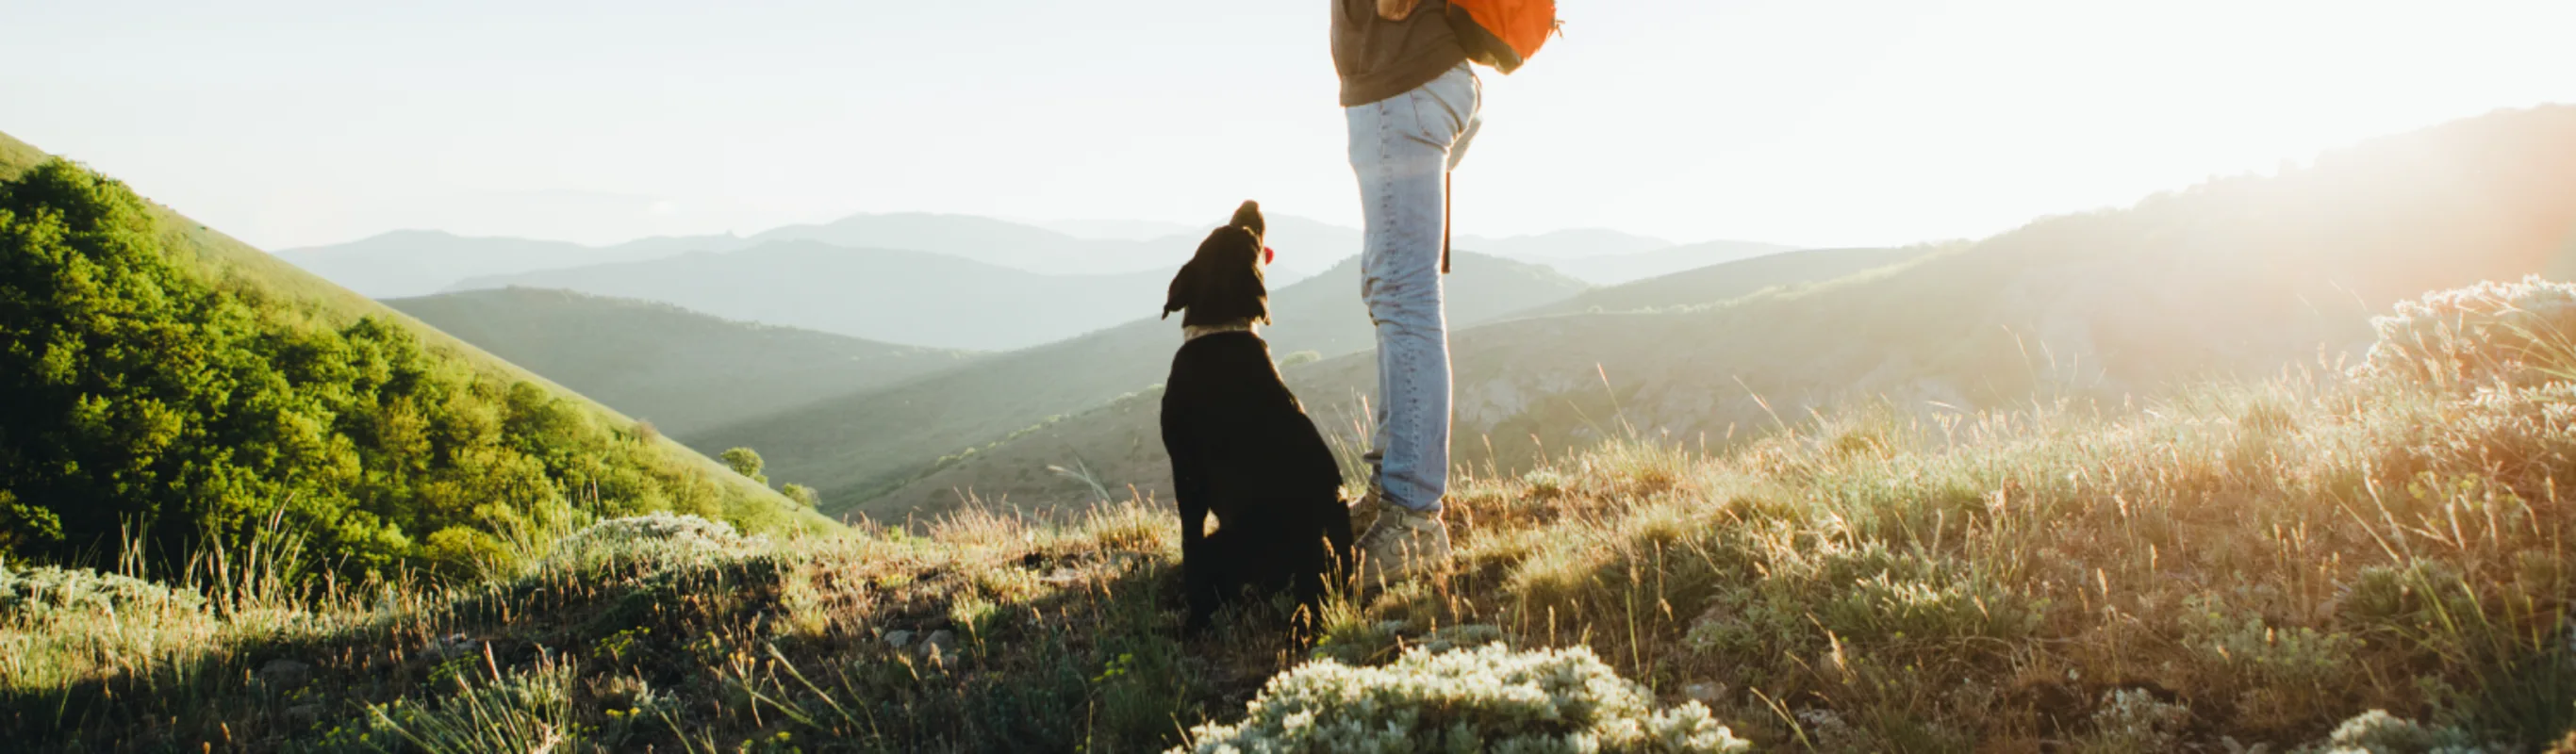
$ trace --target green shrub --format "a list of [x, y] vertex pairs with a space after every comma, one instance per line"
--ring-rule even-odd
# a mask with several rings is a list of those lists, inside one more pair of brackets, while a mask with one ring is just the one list
[[2359, 670], [2348, 661], [2361, 646], [2360, 640], [2342, 632], [2322, 632], [2306, 627], [2273, 626], [2260, 616], [2229, 611], [2217, 598], [2195, 594], [2185, 600], [2184, 612], [2180, 615], [2185, 644], [2203, 662], [2228, 668], [2232, 674], [2272, 686], [2298, 688], [2321, 688], [2333, 686]]
[[2449, 616], [2473, 616], [2482, 612], [2476, 597], [2470, 594], [2458, 568], [2433, 560], [2420, 560], [2401, 567], [2378, 565], [2362, 567], [2341, 593], [2337, 603], [2338, 617], [2356, 627], [2410, 633], [2454, 619]]
[[508, 558], [507, 550], [501, 539], [488, 532], [463, 526], [449, 526], [430, 535], [426, 543], [426, 558], [453, 573], [480, 573], [505, 565]]
[[1584, 647], [1524, 652], [1496, 644], [1443, 653], [1414, 648], [1386, 667], [1351, 667], [1329, 659], [1310, 662], [1272, 679], [1249, 707], [1246, 721], [1235, 725], [1205, 725], [1192, 730], [1193, 751], [1209, 754], [1237, 752], [1399, 752], [1424, 751], [1567, 752], [1583, 751], [1732, 752], [1750, 749], [1697, 702], [1651, 711], [1648, 690], [1619, 676]]

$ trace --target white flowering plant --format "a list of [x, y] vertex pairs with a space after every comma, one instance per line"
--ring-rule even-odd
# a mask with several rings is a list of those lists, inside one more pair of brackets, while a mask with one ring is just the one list
[[2576, 285], [2530, 276], [2513, 283], [2486, 281], [2472, 286], [2432, 292], [2416, 300], [2399, 303], [2393, 315], [2373, 318], [2378, 339], [2361, 370], [2367, 375], [2463, 390], [2485, 386], [2527, 386], [2554, 377], [2563, 380], [2576, 357]]
[[13, 617], [32, 621], [77, 614], [115, 614], [169, 609], [188, 613], [201, 609], [206, 602], [202, 595], [127, 576], [86, 569], [66, 569], [48, 566], [21, 570], [0, 561], [0, 617]]
[[747, 551], [757, 540], [741, 537], [730, 524], [690, 515], [658, 512], [647, 515], [604, 520], [582, 528], [560, 540], [546, 559], [546, 565], [579, 569], [597, 567], [624, 567], [640, 564], [657, 566], [674, 564]]
[[2375, 709], [2341, 723], [2326, 742], [2297, 749], [2293, 754], [2501, 754], [2509, 749], [2479, 745], [2465, 732], [2455, 728], [2428, 726]]
[[2144, 689], [2116, 689], [2105, 693], [2091, 719], [2095, 730], [2075, 747], [2079, 751], [2112, 754], [2165, 752], [2175, 750], [2180, 735], [2191, 719], [2191, 712], [2186, 706], [2160, 700]]
[[1248, 708], [1246, 720], [1233, 725], [1203, 725], [1191, 731], [1190, 744], [1175, 750], [1207, 754], [1321, 752], [1740, 752], [1750, 748], [1697, 702], [1657, 710], [1645, 687], [1622, 678], [1585, 647], [1518, 652], [1498, 643], [1444, 653], [1416, 647], [1384, 667], [1352, 667], [1330, 659], [1312, 661], [1273, 678]]

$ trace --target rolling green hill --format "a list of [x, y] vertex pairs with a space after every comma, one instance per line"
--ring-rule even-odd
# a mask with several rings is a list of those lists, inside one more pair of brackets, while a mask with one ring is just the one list
[[49, 560], [113, 550], [119, 537], [135, 537], [175, 564], [205, 544], [294, 534], [353, 571], [417, 563], [468, 570], [506, 559], [533, 537], [592, 515], [682, 509], [765, 531], [829, 528], [829, 523], [633, 421], [395, 312], [136, 196], [122, 185], [6, 137], [0, 139], [0, 354], [0, 540], [0, 548]]
[[[1938, 250], [1897, 266], [1876, 266], [1871, 252], [1838, 252], [1871, 264], [1830, 283], [1755, 291], [1722, 302], [1674, 306], [1722, 289], [1684, 278], [1592, 292], [1606, 312], [1511, 319], [1454, 333], [1456, 448], [1458, 462], [1524, 469], [1540, 456], [1631, 433], [1715, 447], [1839, 405], [1882, 402], [1901, 412], [1943, 413], [2062, 399], [2120, 402], [2214, 375], [2256, 375], [2350, 356], [2371, 340], [2370, 316], [2421, 291], [2536, 273], [2565, 275], [2576, 240], [2576, 106], [2502, 112], [2367, 142], [2276, 176], [2237, 176], [2147, 198], [2131, 207], [2043, 219], [1980, 243]], [[1101, 489], [1167, 491], [1168, 463], [1159, 444], [1154, 395], [1142, 394], [1051, 424], [952, 464], [885, 497], [885, 510], [953, 505], [961, 490], [1034, 508], [1090, 503]], [[1359, 397], [1374, 392], [1373, 364], [1364, 357], [1345, 357], [1285, 370], [1291, 385], [1327, 430], [1353, 442]], [[1047, 470], [1078, 461], [1092, 479], [1074, 480]]]
[[384, 304], [676, 436], [832, 397], [882, 387], [966, 363], [971, 353], [894, 345], [799, 329], [730, 321], [661, 303], [531, 288], [507, 288], [388, 300]]
[[[988, 357], [964, 368], [880, 390], [846, 396], [681, 437], [693, 446], [713, 452], [736, 446], [754, 447], [765, 456], [771, 476], [817, 487], [824, 495], [824, 511], [838, 514], [929, 471], [945, 457], [1161, 382], [1180, 339], [1178, 322], [1148, 318], [1057, 343]], [[1372, 347], [1373, 331], [1359, 300], [1357, 261], [1352, 258], [1317, 276], [1272, 292], [1275, 326], [1265, 331], [1279, 357], [1312, 350], [1318, 358]], [[1462, 252], [1447, 283], [1452, 323], [1475, 323], [1575, 294], [1583, 284], [1546, 268]], [[900, 518], [902, 512], [871, 505], [870, 513]], [[1160, 289], [1143, 300], [1160, 303]]]

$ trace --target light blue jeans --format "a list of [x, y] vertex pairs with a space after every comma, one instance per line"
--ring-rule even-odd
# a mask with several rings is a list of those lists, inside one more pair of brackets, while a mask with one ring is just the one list
[[1390, 99], [1345, 109], [1350, 131], [1350, 155], [1364, 205], [1363, 296], [1376, 330], [1379, 390], [1375, 406], [1370, 481], [1387, 502], [1421, 512], [1438, 513], [1447, 482], [1451, 428], [1452, 381], [1440, 267], [1445, 230], [1447, 174], [1459, 164], [1480, 125], [1481, 83], [1466, 63], [1437, 79]]

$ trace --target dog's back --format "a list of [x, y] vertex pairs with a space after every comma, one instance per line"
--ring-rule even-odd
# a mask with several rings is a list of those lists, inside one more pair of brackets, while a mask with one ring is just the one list
[[1260, 514], [1246, 506], [1287, 499], [1335, 498], [1341, 482], [1338, 465], [1311, 421], [1275, 369], [1266, 342], [1250, 332], [1230, 332], [1201, 337], [1184, 344], [1175, 356], [1162, 401], [1166, 445], [1180, 441], [1211, 494], [1209, 507], [1220, 519]]

